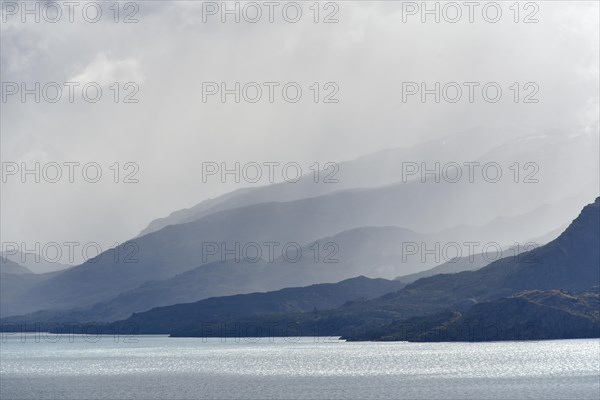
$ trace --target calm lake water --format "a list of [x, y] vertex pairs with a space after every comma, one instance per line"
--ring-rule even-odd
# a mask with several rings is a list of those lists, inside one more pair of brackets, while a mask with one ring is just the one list
[[264, 399], [466, 399], [600, 399], [600, 340], [574, 340], [531, 342], [468, 343], [347, 343], [324, 339], [304, 338], [297, 341], [264, 338], [254, 342], [216, 339], [170, 338], [159, 336], [143, 336], [127, 339], [105, 336], [95, 343], [80, 336], [47, 337], [37, 342], [34, 334], [3, 337], [0, 354], [0, 399]]

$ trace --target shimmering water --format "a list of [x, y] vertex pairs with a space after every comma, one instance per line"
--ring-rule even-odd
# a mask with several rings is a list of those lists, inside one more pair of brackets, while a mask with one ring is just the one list
[[467, 399], [600, 399], [600, 340], [576, 340], [529, 342], [473, 343], [348, 343], [322, 339], [304, 338], [297, 341], [261, 339], [256, 342], [214, 339], [170, 338], [159, 336], [142, 336], [131, 339], [104, 337], [96, 342], [80, 337], [47, 337], [38, 341], [32, 334], [21, 337], [14, 335], [3, 337], [0, 354], [0, 399], [260, 399], [264, 398], [289, 399]]

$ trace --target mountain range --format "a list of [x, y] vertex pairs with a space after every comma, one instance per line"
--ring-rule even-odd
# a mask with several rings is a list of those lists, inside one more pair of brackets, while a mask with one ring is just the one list
[[[393, 337], [398, 338], [397, 329], [403, 325], [426, 327], [418, 332], [411, 332], [409, 339], [434, 340], [430, 332], [436, 328], [446, 332], [456, 324], [476, 320], [506, 330], [513, 325], [524, 331], [523, 321], [531, 323], [529, 332], [541, 332], [524, 338], [532, 339], [575, 337], [589, 337], [590, 332], [600, 334], [596, 328], [600, 322], [597, 311], [597, 294], [600, 283], [600, 197], [595, 202], [586, 206], [580, 214], [558, 238], [534, 251], [523, 253], [522, 257], [509, 257], [498, 260], [481, 269], [453, 274], [443, 274], [421, 279], [396, 292], [389, 293], [376, 299], [352, 302], [336, 309], [317, 312], [235, 318], [224, 318], [213, 323], [226, 327], [218, 335], [235, 334], [228, 328], [235, 327], [275, 325], [281, 328], [293, 324], [299, 331], [341, 336], [354, 340], [372, 340]], [[171, 331], [173, 336], [199, 336], [207, 334], [198, 327]], [[579, 328], [572, 330], [552, 330], [562, 325], [557, 318], [571, 321], [571, 316]], [[280, 336], [283, 331], [271, 330], [270, 335]], [[508, 311], [517, 309], [524, 305], [522, 314]], [[537, 314], [541, 307], [549, 312]], [[501, 334], [497, 339], [507, 339]]]
[[[586, 156], [567, 167], [554, 161], [567, 158], [564, 154], [588, 151], [595, 138], [579, 134], [565, 141], [551, 135], [533, 138], [537, 144], [549, 152], [533, 152], [526, 138], [504, 144], [484, 142], [472, 134], [404, 149], [391, 149], [339, 164], [338, 184], [314, 183], [312, 174], [308, 174], [296, 183], [282, 183], [238, 190], [154, 221], [135, 238], [80, 265], [48, 274], [15, 274], [2, 270], [0, 312], [3, 318], [26, 314], [44, 319], [112, 322], [157, 307], [200, 301], [207, 298], [278, 290], [283, 288], [338, 282], [359, 276], [402, 280], [409, 284], [424, 276], [482, 268], [492, 261], [477, 253], [474, 260], [461, 257], [451, 265], [445, 257], [433, 256], [407, 258], [403, 244], [410, 243], [425, 247], [466, 242], [493, 243], [505, 249], [540, 238], [547, 241], [570, 216], [586, 191], [577, 192], [578, 185], [568, 178], [559, 190], [547, 177], [560, 178], [589, 167]], [[533, 185], [514, 181], [512, 175], [498, 182], [446, 182], [439, 173], [428, 174], [424, 181], [417, 175], [401, 181], [403, 163], [419, 161], [424, 163], [455, 162], [450, 156], [466, 146], [472, 154], [470, 161], [497, 162], [509, 174], [514, 163], [537, 162], [539, 181]], [[229, 251], [207, 254], [207, 245], [230, 249], [256, 243], [263, 251], [254, 260], [238, 259]], [[280, 251], [267, 261], [264, 243], [278, 243], [279, 250], [288, 243], [303, 253], [291, 263]], [[114, 254], [127, 254], [134, 257], [115, 259]]]
[[[169, 333], [173, 336], [250, 336], [325, 335], [342, 336], [349, 340], [472, 341], [583, 338], [600, 336], [600, 197], [584, 208], [579, 215], [556, 239], [537, 249], [498, 260], [478, 270], [422, 278], [407, 286], [400, 282], [360, 277], [333, 284], [325, 284], [261, 293], [212, 298], [188, 304], [179, 304], [134, 314], [126, 320], [95, 326], [105, 333], [125, 333], [128, 329], [140, 333]], [[53, 327], [55, 331], [77, 332], [85, 329], [86, 325], [66, 324], [61, 327]], [[15, 324], [31, 322], [17, 319], [2, 322]]]

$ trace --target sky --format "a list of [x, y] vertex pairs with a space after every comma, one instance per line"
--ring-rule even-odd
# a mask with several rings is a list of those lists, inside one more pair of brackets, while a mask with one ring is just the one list
[[[40, 3], [39, 23], [33, 14], [23, 14], [23, 3], [3, 2], [0, 32], [2, 89], [0, 154], [3, 176], [1, 196], [1, 242], [25, 243], [29, 248], [55, 242], [97, 243], [104, 250], [135, 236], [154, 219], [251, 183], [202, 179], [202, 163], [296, 162], [307, 172], [314, 163], [340, 162], [383, 149], [409, 146], [471, 130], [480, 130], [482, 135], [518, 135], [549, 131], [565, 137], [577, 133], [598, 136], [599, 90], [599, 3], [557, 1], [520, 3], [518, 16], [508, 2], [498, 2], [502, 14], [494, 24], [496, 9], [480, 2], [469, 21], [468, 9], [459, 3], [461, 17], [441, 2], [439, 23], [432, 14], [423, 14], [419, 2], [321, 2], [316, 9], [311, 2], [278, 2], [269, 21], [269, 9], [264, 2], [240, 3], [239, 24], [233, 14], [221, 14], [221, 2], [149, 1], [120, 3], [117, 15], [109, 2], [101, 4], [102, 16], [94, 23], [95, 4], [80, 3], [70, 23], [66, 4], [57, 3], [63, 14], [58, 18], [55, 9]], [[407, 94], [424, 83], [430, 89], [452, 83], [438, 104], [433, 95]], [[502, 96], [496, 103], [485, 99], [481, 88], [492, 82], [494, 87], [502, 88]], [[21, 176], [21, 167], [34, 168], [37, 162], [48, 174], [35, 183], [35, 175]], [[209, 89], [233, 89], [240, 82], [239, 104], [234, 95], [209, 94]], [[40, 84], [40, 103], [29, 93], [22, 102], [22, 85], [35, 91], [35, 82]], [[96, 86], [103, 90], [98, 102], [91, 102]], [[52, 184], [57, 163], [63, 176]], [[73, 103], [64, 82], [73, 82]], [[476, 82], [470, 103], [467, 82]], [[457, 86], [464, 92], [459, 101], [454, 100]], [[55, 103], [56, 85], [62, 89], [62, 96]], [[81, 87], [91, 84], [85, 100]], [[73, 169], [73, 183], [68, 180], [69, 164]], [[303, 95], [293, 103], [297, 87]], [[263, 94], [255, 103], [256, 86]], [[263, 14], [255, 19], [256, 3]], [[282, 181], [283, 174], [277, 170], [275, 180]], [[302, 15], [296, 19], [297, 3]], [[94, 183], [97, 170], [103, 174]], [[518, 87], [518, 102], [513, 101]]]

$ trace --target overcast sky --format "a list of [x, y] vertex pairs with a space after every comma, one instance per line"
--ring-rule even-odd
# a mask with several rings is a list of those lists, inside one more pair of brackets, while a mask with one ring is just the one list
[[[32, 178], [25, 183], [11, 176], [2, 186], [2, 242], [96, 242], [106, 247], [136, 235], [153, 219], [233, 189], [235, 185], [212, 180], [202, 183], [201, 162], [296, 161], [306, 168], [316, 162], [341, 161], [386, 148], [407, 146], [474, 128], [497, 136], [498, 130], [525, 132], [552, 130], [566, 136], [578, 131], [598, 136], [599, 19], [598, 2], [537, 2], [539, 9], [521, 9], [517, 24], [508, 3], [503, 3], [500, 22], [486, 23], [479, 7], [471, 24], [465, 14], [458, 23], [420, 21], [420, 14], [403, 16], [401, 2], [338, 2], [337, 23], [315, 23], [308, 3], [303, 3], [303, 16], [298, 23], [285, 22], [278, 7], [271, 24], [265, 14], [259, 22], [220, 23], [220, 15], [204, 17], [200, 2], [153, 2], [138, 2], [137, 23], [115, 23], [106, 3], [100, 23], [90, 23], [81, 18], [81, 10], [75, 10], [73, 24], [64, 14], [59, 23], [21, 23], [19, 15], [6, 15], [1, 27], [2, 82], [25, 82], [32, 87], [35, 82], [99, 82], [104, 91], [98, 103], [87, 103], [76, 89], [75, 102], [68, 103], [66, 89], [60, 102], [34, 102], [31, 95], [22, 104], [18, 93], [2, 103], [1, 152], [2, 163], [98, 162], [104, 175], [99, 183], [86, 183], [76, 166], [75, 183], [34, 183]], [[476, 88], [474, 104], [464, 100], [457, 103], [402, 101], [402, 82], [498, 82], [504, 91], [499, 103], [487, 103]], [[229, 101], [224, 105], [216, 95], [203, 102], [202, 82], [228, 82], [232, 87], [234, 82], [297, 82], [304, 89], [301, 101], [287, 104], [276, 87], [274, 102], [269, 104], [265, 87], [262, 100], [254, 104]], [[533, 82], [539, 87], [538, 104], [513, 103], [509, 85]], [[133, 82], [139, 87], [138, 103], [114, 103], [110, 84]], [[121, 182], [134, 167], [123, 168], [128, 161], [136, 164], [139, 183], [114, 183], [110, 166], [119, 161]], [[319, 81], [322, 96], [338, 86], [337, 103], [314, 103], [309, 86]], [[321, 5], [320, 20], [337, 9]], [[527, 24], [521, 21], [533, 11], [539, 22]], [[121, 97], [134, 90], [120, 87]], [[336, 84], [327, 90], [322, 86], [329, 81]], [[121, 19], [135, 9], [120, 12]]]

